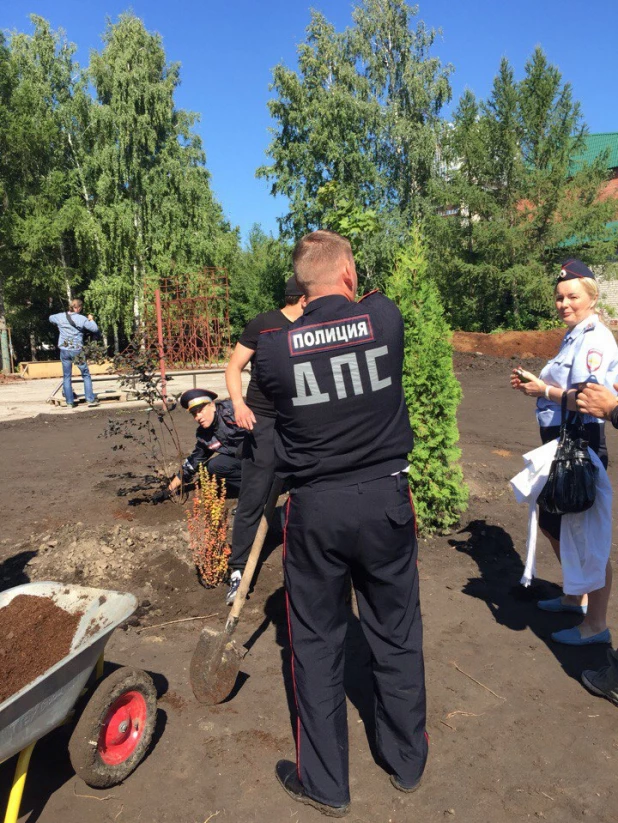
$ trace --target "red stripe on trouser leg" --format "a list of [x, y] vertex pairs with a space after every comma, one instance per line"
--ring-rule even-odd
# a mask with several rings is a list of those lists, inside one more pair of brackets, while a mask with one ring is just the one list
[[[300, 720], [298, 704], [294, 662], [294, 656], [290, 615], [289, 597], [286, 589], [285, 595], [287, 624], [291, 655], [291, 665], [292, 679], [297, 716], [296, 725], [297, 725], [296, 742], [296, 758], [297, 774], [300, 781]], [[283, 533], [283, 563], [285, 568], [287, 544], [287, 530], [291, 497], [288, 497]]]

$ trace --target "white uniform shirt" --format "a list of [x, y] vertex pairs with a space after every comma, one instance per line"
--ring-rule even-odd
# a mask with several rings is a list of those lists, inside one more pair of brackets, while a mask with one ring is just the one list
[[[540, 379], [547, 384], [564, 390], [573, 388], [580, 384], [588, 381], [597, 382], [611, 389], [618, 372], [618, 347], [611, 331], [600, 322], [598, 315], [593, 314], [566, 333], [556, 357], [549, 361], [540, 373]], [[537, 422], [543, 427], [561, 425], [561, 405], [542, 396], [537, 399]], [[584, 423], [603, 422], [590, 415], [582, 415]]]

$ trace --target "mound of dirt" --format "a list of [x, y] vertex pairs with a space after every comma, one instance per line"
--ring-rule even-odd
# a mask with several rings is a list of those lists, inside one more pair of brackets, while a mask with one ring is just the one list
[[0, 703], [36, 679], [69, 653], [74, 634], [83, 612], [70, 613], [60, 608], [48, 598], [29, 595], [19, 595], [0, 611]]
[[185, 578], [195, 587], [195, 572], [187, 542], [188, 536], [185, 523], [180, 521], [157, 529], [119, 524], [112, 527], [86, 527], [81, 523], [66, 525], [52, 535], [32, 535], [28, 543], [18, 548], [28, 549], [34, 554], [28, 562], [27, 569], [31, 580], [54, 580], [60, 582], [131, 591], [143, 600], [160, 602], [162, 594], [173, 593], [177, 588], [169, 579], [170, 572], [175, 571], [176, 577]]
[[534, 358], [542, 358], [546, 360], [554, 356], [557, 352], [565, 333], [565, 329], [560, 328], [547, 331], [540, 331], [508, 332], [487, 334], [483, 333], [453, 332], [453, 344], [455, 351], [465, 353], [479, 353], [496, 357], [521, 359]]

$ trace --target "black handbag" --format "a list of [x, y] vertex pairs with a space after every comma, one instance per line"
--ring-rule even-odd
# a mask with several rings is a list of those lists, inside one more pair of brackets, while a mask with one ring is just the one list
[[595, 501], [597, 470], [589, 454], [587, 435], [581, 417], [577, 412], [567, 413], [567, 395], [565, 391], [562, 398], [562, 419], [558, 447], [550, 469], [548, 478], [537, 500], [539, 508], [551, 514], [579, 513], [591, 508]]

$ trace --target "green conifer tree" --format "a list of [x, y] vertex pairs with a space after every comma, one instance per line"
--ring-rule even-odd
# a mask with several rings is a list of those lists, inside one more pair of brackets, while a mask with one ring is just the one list
[[409, 480], [413, 494], [420, 531], [425, 534], [446, 530], [458, 520], [467, 503], [468, 493], [459, 463], [460, 451], [456, 444], [459, 440], [456, 413], [461, 397], [461, 389], [453, 370], [451, 332], [445, 319], [436, 284], [429, 272], [427, 253], [421, 229], [414, 226], [408, 243], [401, 249], [394, 270], [387, 284], [387, 294], [398, 306], [403, 316], [405, 329], [403, 387], [415, 436], [415, 445], [411, 457]]

